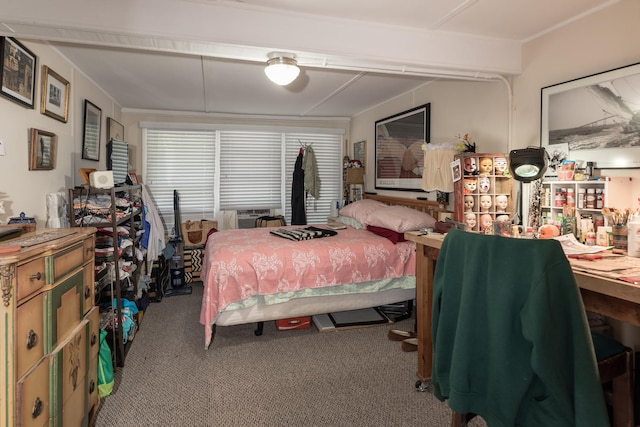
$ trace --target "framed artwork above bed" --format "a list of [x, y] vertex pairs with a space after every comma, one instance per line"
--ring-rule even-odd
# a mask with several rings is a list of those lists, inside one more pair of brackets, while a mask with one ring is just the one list
[[394, 115], [375, 122], [375, 189], [422, 191], [422, 177], [424, 166], [423, 144], [429, 143], [430, 135], [430, 103]]

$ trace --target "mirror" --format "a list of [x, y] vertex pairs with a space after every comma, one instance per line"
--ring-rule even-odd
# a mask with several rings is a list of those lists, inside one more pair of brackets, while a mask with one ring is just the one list
[[99, 161], [100, 147], [99, 145], [100, 137], [101, 117], [102, 113], [101, 109], [89, 101], [85, 99], [84, 108], [84, 124], [83, 143], [82, 158], [85, 159]]

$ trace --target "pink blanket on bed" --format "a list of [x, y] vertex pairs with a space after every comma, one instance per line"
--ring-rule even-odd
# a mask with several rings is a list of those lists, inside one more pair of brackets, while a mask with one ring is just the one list
[[271, 228], [261, 228], [242, 230], [229, 230], [212, 234], [209, 238], [205, 250], [201, 277], [205, 287], [201, 309], [200, 322], [205, 326], [206, 346], [210, 344], [212, 326], [218, 315], [228, 304], [258, 295], [266, 295], [312, 288], [328, 287], [350, 283], [360, 283], [415, 274], [415, 244], [408, 242], [394, 244], [387, 239], [365, 230], [356, 230], [349, 227], [335, 236], [299, 241], [293, 241], [268, 234]]

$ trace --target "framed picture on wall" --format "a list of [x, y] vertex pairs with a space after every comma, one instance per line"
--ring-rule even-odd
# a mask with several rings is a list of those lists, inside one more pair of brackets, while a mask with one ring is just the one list
[[43, 64], [42, 71], [42, 87], [40, 112], [59, 121], [66, 123], [68, 119], [69, 98], [70, 90], [70, 83], [65, 79], [47, 66]]
[[541, 145], [546, 148], [548, 153], [561, 152], [568, 146], [568, 159], [584, 162], [592, 160], [597, 168], [640, 168], [640, 108], [635, 96], [640, 90], [640, 63], [627, 66], [542, 88], [541, 93]]
[[430, 134], [430, 103], [420, 106], [377, 121], [375, 123], [375, 187], [381, 189], [421, 191], [422, 177], [424, 166], [424, 156], [422, 145], [429, 142]]
[[107, 141], [111, 141], [113, 139], [124, 141], [124, 126], [118, 122], [114, 119], [109, 117], [107, 120]]
[[36, 77], [36, 65], [37, 57], [28, 49], [14, 38], [8, 37], [0, 37], [0, 58], [1, 62], [0, 75], [0, 95], [28, 108], [34, 108], [35, 87]]
[[57, 137], [54, 133], [44, 131], [36, 129], [30, 129], [29, 150], [29, 170], [51, 170], [55, 169], [56, 159]]
[[89, 101], [85, 99], [84, 107], [83, 136], [83, 143], [82, 158], [85, 159], [99, 161], [100, 147], [99, 143], [100, 139], [101, 121], [102, 113], [101, 109]]

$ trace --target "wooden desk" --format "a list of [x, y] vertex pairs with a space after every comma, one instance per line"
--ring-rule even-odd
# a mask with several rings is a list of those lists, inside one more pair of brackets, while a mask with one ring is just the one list
[[444, 234], [434, 234], [422, 235], [418, 232], [406, 232], [405, 239], [416, 242], [416, 331], [418, 342], [418, 368], [417, 375], [420, 382], [424, 384], [430, 382], [431, 376], [433, 357], [431, 322], [433, 298], [433, 280], [437, 258], [444, 238]]
[[[431, 326], [433, 295], [433, 279], [437, 257], [445, 235], [437, 234], [422, 235], [418, 232], [407, 232], [405, 238], [416, 243], [416, 316], [418, 347], [418, 368], [417, 375], [420, 382], [427, 383], [431, 381], [433, 353]], [[586, 310], [620, 320], [640, 327], [640, 286], [618, 280], [580, 271], [574, 270], [574, 274], [581, 293]]]

